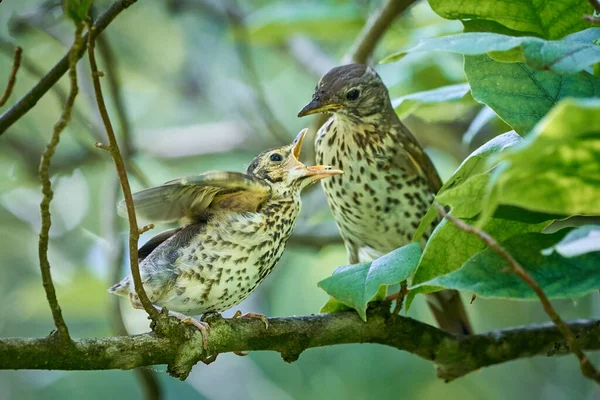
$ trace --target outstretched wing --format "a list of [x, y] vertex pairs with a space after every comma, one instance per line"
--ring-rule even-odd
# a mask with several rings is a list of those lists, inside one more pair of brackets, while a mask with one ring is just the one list
[[[271, 187], [259, 179], [244, 173], [212, 171], [198, 175], [174, 180], [167, 182], [163, 185], [143, 190], [132, 195], [137, 216], [153, 221], [175, 221], [185, 217], [192, 219], [198, 219], [206, 210], [227, 209], [234, 211], [255, 211], [258, 207], [271, 193]], [[127, 216], [125, 202], [121, 201], [118, 206], [118, 215]]]

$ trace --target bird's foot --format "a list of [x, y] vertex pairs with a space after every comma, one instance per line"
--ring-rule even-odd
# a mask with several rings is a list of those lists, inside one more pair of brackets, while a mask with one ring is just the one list
[[269, 325], [268, 320], [266, 316], [262, 314], [252, 312], [248, 312], [248, 313], [242, 315], [241, 311], [238, 310], [233, 316], [232, 318], [236, 319], [240, 318], [249, 319], [247, 318], [260, 319], [264, 324], [266, 329], [268, 329]]
[[202, 336], [203, 340], [203, 346], [204, 350], [209, 351], [208, 344], [208, 332], [210, 328], [209, 324], [207, 323], [181, 313], [169, 310], [169, 315], [174, 317], [186, 324], [192, 325], [196, 327], [200, 332]]

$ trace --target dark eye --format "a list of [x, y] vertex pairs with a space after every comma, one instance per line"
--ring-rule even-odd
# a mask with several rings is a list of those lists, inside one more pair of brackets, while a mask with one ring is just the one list
[[348, 92], [347, 91], [346, 98], [349, 100], [355, 100], [359, 97], [360, 93], [358, 89], [353, 89]]
[[274, 162], [278, 162], [282, 161], [283, 158], [281, 154], [278, 153], [274, 153], [270, 155], [270, 160]]

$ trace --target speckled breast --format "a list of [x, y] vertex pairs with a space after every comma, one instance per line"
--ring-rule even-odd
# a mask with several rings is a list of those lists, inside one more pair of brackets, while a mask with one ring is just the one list
[[355, 125], [343, 124], [334, 116], [321, 128], [315, 142], [317, 163], [330, 165], [343, 170], [344, 174], [335, 176], [322, 183], [331, 209], [348, 249], [355, 250], [359, 257], [359, 261], [371, 260], [411, 241], [417, 227], [433, 198], [423, 178], [408, 176], [403, 168], [390, 168], [389, 158], [393, 156], [400, 146], [394, 143], [393, 135], [383, 138], [376, 144], [366, 142], [364, 133], [357, 134], [354, 130], [361, 129]]

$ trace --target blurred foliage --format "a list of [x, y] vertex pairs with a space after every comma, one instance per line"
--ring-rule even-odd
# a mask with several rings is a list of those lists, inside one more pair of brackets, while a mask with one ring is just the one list
[[[310, 97], [319, 77], [310, 74], [288, 42], [295, 37], [307, 38], [333, 60], [340, 58], [380, 1], [356, 0], [293, 1], [289, 0], [176, 0], [140, 1], [120, 15], [103, 34], [112, 48], [131, 131], [132, 153], [128, 157], [152, 184], [209, 170], [243, 170], [255, 153], [278, 143], [260, 101], [261, 95], [291, 139], [307, 122], [294, 117]], [[156, 367], [167, 398], [247, 399], [370, 398], [390, 395], [413, 399], [594, 398], [593, 384], [581, 376], [575, 358], [523, 360], [490, 368], [448, 384], [438, 381], [430, 364], [413, 356], [376, 345], [352, 345], [309, 350], [294, 364], [284, 364], [277, 353], [254, 353], [243, 359], [227, 353], [210, 366], [198, 365], [185, 383], [169, 378], [161, 366]], [[116, 212], [111, 189], [115, 173], [108, 157], [92, 146], [104, 137], [89, 80], [86, 58], [80, 62], [81, 93], [76, 102], [74, 118], [65, 131], [51, 168], [56, 196], [52, 206], [50, 258], [58, 296], [73, 336], [112, 336], [108, 293], [112, 246], [126, 244], [124, 223], [115, 242], [106, 226]], [[404, 120], [427, 149], [443, 178], [448, 179], [470, 151], [511, 128], [526, 134], [554, 104], [545, 100], [533, 118], [522, 121], [512, 118], [525, 108], [538, 105], [516, 91], [509, 102], [474, 82], [513, 82], [509, 92], [521, 83], [518, 73], [533, 74], [518, 63], [499, 63], [486, 55], [465, 57], [450, 53], [414, 52], [395, 63], [376, 66], [394, 98], [411, 99]], [[61, 110], [68, 82], [64, 79], [0, 138], [0, 290], [0, 336], [46, 336], [53, 325], [41, 286], [37, 256], [39, 185], [36, 172], [41, 153]], [[462, 27], [459, 17], [480, 18], [479, 26], [492, 26], [490, 20], [507, 31], [554, 40], [587, 28], [580, 15], [592, 13], [587, 1], [548, 1], [538, 7], [531, 1], [514, 1], [497, 8], [493, 1], [433, 0], [419, 2], [394, 23], [373, 54], [376, 61], [425, 39], [459, 33]], [[14, 43], [24, 48], [24, 67], [19, 71], [15, 90], [6, 107], [25, 94], [65, 53], [72, 37], [73, 23], [63, 14], [62, 1], [6, 0], [0, 3], [0, 77], [9, 76]], [[275, 316], [316, 313], [329, 296], [315, 285], [337, 267], [348, 263], [343, 245], [290, 244], [276, 271], [239, 309]], [[80, 372], [2, 371], [0, 375], [1, 399], [140, 397], [141, 392], [131, 371]], [[467, 308], [477, 332], [548, 320], [538, 303], [479, 299]], [[429, 245], [423, 257], [435, 265], [458, 267], [481, 248], [444, 224], [437, 229], [439, 249]], [[310, 193], [298, 229], [303, 232], [332, 221], [321, 193]], [[565, 320], [598, 315], [598, 298], [592, 295], [554, 303]], [[535, 225], [494, 216], [485, 228], [505, 234], [499, 240], [528, 231], [539, 232]], [[121, 309], [130, 334], [149, 330], [146, 315], [124, 302]], [[465, 88], [465, 71], [475, 99], [488, 105], [475, 104], [469, 94], [435, 97], [412, 94], [446, 87]], [[434, 323], [421, 298], [417, 297], [408, 315]], [[557, 87], [558, 74], [537, 71], [539, 90]], [[572, 95], [579, 86], [578, 75], [565, 77], [560, 94]], [[258, 86], [253, 80], [243, 51], [248, 51], [254, 61]], [[92, 11], [95, 16], [112, 3], [108, 0], [95, 0]], [[475, 127], [470, 123], [490, 107], [501, 116], [488, 112]], [[108, 95], [108, 111], [116, 119], [116, 102]], [[488, 173], [486, 163], [467, 174]], [[454, 248], [466, 251], [459, 257], [445, 252]], [[581, 73], [589, 80], [598, 79], [588, 69]], [[142, 235], [142, 243], [164, 226]], [[133, 190], [142, 189], [142, 183], [132, 178]], [[529, 79], [521, 89], [534, 88]], [[125, 274], [125, 256], [119, 266]], [[238, 18], [235, 33], [231, 22]]]

